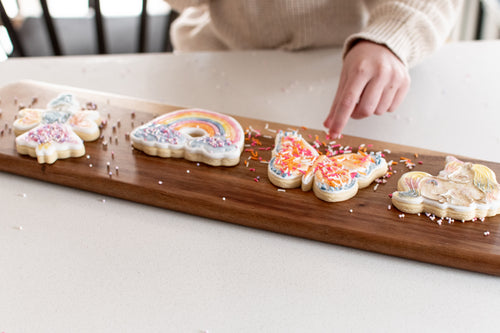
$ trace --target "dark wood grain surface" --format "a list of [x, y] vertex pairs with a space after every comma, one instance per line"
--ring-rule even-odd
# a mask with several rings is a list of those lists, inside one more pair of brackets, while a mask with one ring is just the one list
[[[475, 222], [436, 223], [424, 215], [403, 215], [391, 206], [390, 193], [396, 190], [397, 178], [409, 169], [402, 163], [393, 166], [394, 174], [383, 183], [360, 190], [354, 198], [341, 203], [327, 203], [320, 200], [312, 192], [303, 192], [299, 189], [280, 190], [268, 181], [266, 161], [270, 159], [276, 129], [297, 129], [309, 141], [326, 142], [324, 131], [301, 128], [300, 124], [288, 125], [235, 116], [244, 129], [253, 129], [240, 163], [234, 167], [213, 167], [180, 159], [166, 159], [148, 156], [132, 148], [127, 136], [133, 128], [159, 115], [180, 108], [125, 97], [36, 82], [25, 81], [0, 88], [0, 170], [20, 175], [128, 200], [255, 228], [441, 265], [496, 275], [500, 275], [500, 215]], [[102, 129], [102, 137], [96, 141], [85, 143], [86, 153], [84, 157], [59, 160], [51, 165], [38, 164], [36, 159], [20, 155], [16, 152], [12, 124], [19, 109], [34, 103], [35, 107], [43, 108], [48, 101], [63, 92], [73, 92], [82, 104], [95, 103], [107, 123]], [[344, 146], [351, 146], [355, 150], [363, 144], [370, 151], [384, 151], [386, 159], [399, 162], [401, 157], [411, 159], [416, 165], [414, 169], [436, 174], [444, 167], [445, 153], [354, 137], [346, 136], [336, 142]], [[488, 165], [499, 176], [500, 164], [473, 160]], [[458, 157], [470, 162], [466, 157]]]

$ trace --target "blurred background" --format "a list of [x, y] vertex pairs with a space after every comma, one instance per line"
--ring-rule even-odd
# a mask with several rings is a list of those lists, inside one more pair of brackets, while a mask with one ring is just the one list
[[169, 27], [176, 13], [172, 13], [169, 4], [162, 0], [4, 0], [0, 0], [0, 57], [28, 56], [76, 55], [116, 53], [158, 52], [171, 51], [169, 36]]
[[[70, 55], [152, 52], [170, 52], [172, 48], [169, 37], [170, 25], [177, 15], [164, 0], [0, 0], [0, 61], [9, 57], [34, 56]], [[464, 0], [464, 4], [456, 27], [450, 37], [450, 41], [465, 40], [500, 39], [500, 0]]]

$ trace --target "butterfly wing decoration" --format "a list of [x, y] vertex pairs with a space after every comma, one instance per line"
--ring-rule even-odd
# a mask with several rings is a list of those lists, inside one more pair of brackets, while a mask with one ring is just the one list
[[320, 155], [298, 132], [286, 132], [280, 131], [277, 136], [272, 158], [269, 163], [268, 174], [271, 183], [281, 188], [295, 188], [300, 186], [305, 191], [312, 190], [318, 198], [328, 202], [334, 202], [343, 201], [351, 198], [357, 193], [358, 189], [366, 187], [374, 180], [384, 175], [387, 171], [387, 163], [379, 154], [355, 153], [344, 154], [333, 156]]

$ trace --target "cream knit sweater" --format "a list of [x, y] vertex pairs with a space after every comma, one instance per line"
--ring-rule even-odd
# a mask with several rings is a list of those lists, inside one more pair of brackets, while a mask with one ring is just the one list
[[462, 0], [166, 0], [172, 7], [182, 13], [175, 22], [170, 33], [175, 50], [184, 51], [262, 49], [273, 49], [296, 50], [332, 46], [343, 46], [345, 54], [358, 39], [363, 39], [386, 45], [408, 66], [414, 65], [439, 47], [447, 38], [453, 26]]

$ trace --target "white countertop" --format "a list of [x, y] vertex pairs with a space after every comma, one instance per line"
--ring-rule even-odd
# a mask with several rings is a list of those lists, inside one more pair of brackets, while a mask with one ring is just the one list
[[[500, 278], [382, 255], [248, 228], [146, 206], [0, 172], [0, 332], [255, 332], [420, 331], [431, 328], [435, 331], [474, 332], [496, 331], [500, 297]], [[119, 55], [82, 57], [10, 59], [0, 65], [0, 84], [30, 79], [131, 96], [177, 105], [194, 106], [232, 114], [316, 128], [320, 128], [332, 102], [340, 71], [340, 50], [326, 50], [292, 53], [269, 51], [218, 53]], [[412, 70], [412, 88], [406, 100], [396, 113], [348, 123], [346, 134], [416, 146], [500, 163], [500, 41], [450, 44]]]

